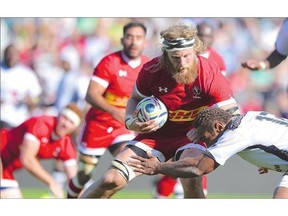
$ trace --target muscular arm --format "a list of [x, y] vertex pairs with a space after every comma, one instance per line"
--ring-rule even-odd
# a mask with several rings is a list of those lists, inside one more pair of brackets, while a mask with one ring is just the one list
[[41, 164], [38, 158], [37, 159], [37, 155], [40, 145], [37, 141], [32, 141], [28, 139], [24, 139], [24, 140], [20, 148], [20, 160], [23, 165], [23, 167], [33, 175], [43, 182], [48, 185], [53, 194], [58, 198], [62, 198], [63, 196], [63, 192], [61, 186], [57, 184], [57, 183], [50, 174]]
[[125, 117], [125, 109], [122, 109], [122, 110], [112, 105], [108, 104], [103, 96], [104, 92], [105, 92], [106, 88], [102, 86], [98, 83], [92, 80], [91, 79], [87, 92], [85, 100], [93, 107], [104, 111], [109, 113], [117, 120], [124, 123]]
[[187, 158], [179, 160], [175, 162], [161, 163], [157, 166], [157, 171], [165, 175], [168, 175], [176, 177], [185, 178], [196, 177], [204, 175], [213, 171], [215, 168], [214, 169], [215, 162], [214, 160], [208, 157], [203, 154], [200, 155], [194, 158]]
[[132, 92], [128, 100], [126, 108], [126, 116], [131, 115], [133, 115], [136, 107], [138, 103], [142, 98], [137, 94], [135, 88], [133, 88]]
[[26, 139], [25, 138], [20, 148], [20, 160], [23, 165], [24, 168], [26, 169], [33, 175], [45, 183], [49, 185], [50, 183], [54, 181], [52, 177], [44, 168], [41, 164], [37, 157], [37, 154], [40, 146], [37, 142]]
[[155, 175], [159, 173], [170, 176], [174, 177], [187, 178], [201, 176], [211, 172], [218, 167], [218, 163], [217, 163], [211, 158], [203, 154], [201, 154], [194, 158], [187, 158], [179, 160], [175, 162], [160, 162], [157, 158], [150, 154], [147, 154], [149, 158], [143, 158], [139, 156], [132, 156], [133, 160], [129, 161], [129, 165], [132, 167], [134, 171], [149, 175]]

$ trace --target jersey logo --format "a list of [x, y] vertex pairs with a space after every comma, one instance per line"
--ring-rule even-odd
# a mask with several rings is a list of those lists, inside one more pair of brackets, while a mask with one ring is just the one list
[[163, 92], [167, 93], [168, 92], [168, 88], [167, 87], [163, 88], [162, 87], [158, 87], [159, 91], [159, 92]]
[[193, 110], [180, 110], [170, 111], [169, 109], [169, 120], [172, 121], [176, 122], [181, 121], [193, 121], [196, 117], [199, 112], [203, 109], [207, 108], [209, 106], [203, 106]]
[[196, 85], [193, 89], [193, 95], [194, 93], [193, 98], [197, 98], [200, 99], [201, 98], [200, 95], [201, 91], [199, 87], [197, 86]]
[[127, 73], [128, 75], [127, 71], [121, 70], [120, 69], [118, 73], [120, 77], [127, 77]]

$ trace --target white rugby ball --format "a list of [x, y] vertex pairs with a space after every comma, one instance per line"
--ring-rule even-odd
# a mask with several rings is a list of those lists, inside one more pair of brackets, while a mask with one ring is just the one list
[[155, 120], [160, 128], [165, 124], [168, 118], [168, 111], [164, 103], [159, 99], [153, 96], [149, 97], [147, 97], [143, 99], [137, 104], [136, 109], [138, 111], [138, 117], [139, 121], [144, 122], [148, 121], [149, 120]]

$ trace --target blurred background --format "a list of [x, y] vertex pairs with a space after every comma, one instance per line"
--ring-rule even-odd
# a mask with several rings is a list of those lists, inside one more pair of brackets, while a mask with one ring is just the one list
[[[122, 28], [128, 22], [134, 20], [141, 21], [147, 26], [148, 34], [148, 45], [144, 53], [151, 58], [160, 54], [160, 31], [171, 25], [181, 22], [186, 24], [195, 25], [205, 20], [213, 25], [215, 30], [213, 48], [221, 54], [226, 64], [226, 76], [231, 85], [235, 97], [240, 105], [242, 112], [246, 112], [250, 110], [266, 110], [278, 116], [288, 117], [288, 95], [287, 91], [288, 81], [288, 58], [272, 70], [250, 72], [246, 69], [241, 68], [241, 63], [249, 58], [265, 59], [273, 49], [277, 34], [284, 18], [278, 17], [244, 18], [246, 17], [232, 18], [177, 17], [157, 18], [148, 17], [142, 18], [127, 18], [123, 17], [115, 18], [84, 18], [25, 18], [1, 18], [1, 61], [2, 63], [4, 49], [11, 44], [15, 45], [19, 52], [19, 61], [33, 71], [41, 85], [41, 95], [36, 107], [29, 109], [29, 116], [44, 114], [56, 114], [58, 109], [60, 97], [57, 90], [65, 73], [61, 61], [65, 58], [73, 62], [73, 66], [79, 77], [77, 103], [85, 108], [85, 96], [87, 87], [94, 68], [102, 57], [121, 48], [120, 39], [123, 35]], [[280, 179], [281, 174], [273, 172], [260, 176], [255, 167], [242, 160], [238, 156], [234, 156], [224, 166], [219, 168], [208, 176], [208, 187], [209, 193], [237, 193], [252, 194], [259, 193], [272, 195], [273, 191]], [[24, 171], [19, 171], [17, 176], [22, 187], [39, 187], [43, 186]], [[155, 177], [145, 176], [128, 185], [128, 189], [152, 188]], [[95, 180], [106, 169], [111, 159], [107, 153], [95, 171]], [[1, 92], [1, 106], [6, 93]], [[49, 161], [45, 166], [50, 167]]]

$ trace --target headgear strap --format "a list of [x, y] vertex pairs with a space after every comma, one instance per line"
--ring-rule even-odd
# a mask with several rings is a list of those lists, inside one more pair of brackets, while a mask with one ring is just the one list
[[169, 41], [164, 39], [163, 44], [163, 48], [167, 51], [171, 51], [182, 50], [186, 49], [191, 48], [194, 46], [195, 38], [189, 39], [181, 38], [177, 38], [177, 39], [173, 41]]
[[66, 108], [60, 113], [65, 116], [69, 119], [72, 120], [76, 127], [78, 127], [79, 126], [81, 122], [81, 118], [79, 117], [77, 113], [76, 113], [72, 110], [68, 108]]

